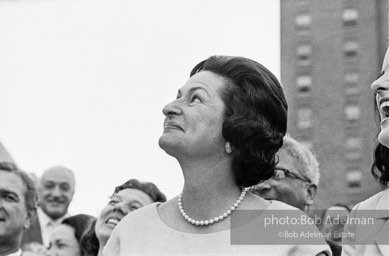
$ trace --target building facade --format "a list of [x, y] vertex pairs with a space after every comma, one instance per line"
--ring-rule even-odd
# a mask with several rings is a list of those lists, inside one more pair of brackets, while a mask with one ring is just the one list
[[281, 0], [281, 79], [289, 105], [288, 133], [311, 148], [320, 162], [321, 178], [316, 202], [317, 208], [326, 207], [334, 203], [341, 202], [352, 206], [382, 189], [373, 178], [370, 172], [378, 129], [374, 117], [373, 95], [370, 89], [371, 84], [379, 74], [387, 45], [388, 27], [388, 0]]

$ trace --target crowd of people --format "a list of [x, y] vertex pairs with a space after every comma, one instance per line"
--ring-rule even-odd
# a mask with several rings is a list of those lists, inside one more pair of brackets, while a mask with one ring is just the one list
[[[66, 167], [56, 166], [49, 168], [34, 182], [26, 173], [10, 163], [0, 163], [0, 256], [42, 255], [93, 256], [142, 255], [389, 255], [387, 239], [389, 228], [386, 222], [389, 216], [376, 216], [378, 223], [365, 232], [352, 224], [346, 224], [346, 230], [354, 232], [356, 236], [345, 239], [335, 235], [343, 231], [344, 222], [333, 225], [329, 222], [311, 223], [303, 227], [304, 232], [332, 234], [314, 239], [306, 238], [304, 243], [259, 243], [252, 245], [232, 244], [229, 237], [234, 230], [230, 220], [242, 210], [255, 210], [259, 214], [264, 211], [296, 211], [307, 217], [318, 190], [320, 177], [319, 164], [313, 153], [301, 143], [287, 135], [287, 104], [282, 86], [273, 74], [261, 64], [243, 57], [213, 56], [196, 65], [191, 71], [189, 80], [179, 89], [176, 99], [164, 107], [164, 129], [158, 145], [169, 155], [177, 159], [182, 171], [185, 183], [180, 194], [170, 200], [152, 183], [131, 179], [116, 187], [107, 204], [98, 217], [82, 214], [70, 216], [68, 212], [75, 189], [75, 174]], [[382, 121], [372, 172], [383, 185], [388, 184], [389, 110], [386, 103], [389, 99], [389, 57], [387, 52], [381, 76], [373, 83], [372, 88], [376, 95], [376, 111]], [[348, 205], [337, 203], [324, 212], [320, 219], [343, 218], [359, 215], [365, 209], [389, 209], [389, 192], [386, 190], [369, 199], [356, 205], [351, 212]], [[377, 239], [375, 244], [360, 243], [368, 238]], [[250, 220], [245, 220], [250, 225], [254, 224]]]

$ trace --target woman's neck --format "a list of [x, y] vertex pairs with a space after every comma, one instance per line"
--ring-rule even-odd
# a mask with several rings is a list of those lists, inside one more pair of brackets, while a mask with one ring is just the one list
[[97, 256], [104, 256], [103, 254], [103, 250], [109, 238], [109, 237], [104, 238], [102, 237], [97, 237], [99, 242], [99, 248]]
[[227, 158], [211, 161], [207, 160], [184, 162], [179, 162], [183, 171], [185, 181], [182, 193], [182, 200], [185, 211], [190, 217], [199, 220], [204, 220], [216, 217], [228, 210], [231, 206], [239, 197], [241, 190], [236, 184], [231, 167], [231, 159]]

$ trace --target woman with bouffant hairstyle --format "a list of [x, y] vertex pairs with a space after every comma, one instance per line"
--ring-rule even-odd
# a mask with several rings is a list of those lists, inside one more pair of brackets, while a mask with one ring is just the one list
[[156, 203], [145, 207], [128, 215], [121, 221], [113, 232], [104, 250], [104, 256], [129, 255], [303, 255], [316, 255], [330, 248], [325, 244], [304, 246], [298, 245], [272, 246], [262, 245], [252, 246], [230, 245], [230, 216], [236, 214], [236, 209], [262, 210], [267, 209], [291, 209], [291, 207], [277, 201], [269, 202], [248, 192], [249, 187], [273, 176], [276, 161], [275, 154], [282, 145], [287, 126], [287, 105], [282, 87], [273, 74], [261, 64], [243, 57], [213, 56], [196, 65], [191, 72], [189, 80], [179, 89], [176, 99], [162, 108], [165, 116], [163, 133], [159, 140], [159, 146], [168, 154], [177, 159], [184, 177], [184, 184], [181, 194], [165, 203]]
[[[235, 150], [232, 151], [233, 160], [232, 165], [232, 169], [235, 176], [235, 180], [238, 186], [249, 187], [256, 184], [261, 181], [269, 179], [274, 174], [275, 160], [275, 154], [282, 145], [287, 126], [287, 105], [282, 88], [274, 75], [263, 66], [252, 61], [242, 58], [231, 59], [211, 58], [202, 62], [195, 66], [191, 73], [191, 77], [201, 71], [210, 71], [226, 79], [225, 87], [221, 91], [221, 98], [225, 105], [222, 133], [223, 136]], [[261, 169], [260, 173], [257, 168]]]

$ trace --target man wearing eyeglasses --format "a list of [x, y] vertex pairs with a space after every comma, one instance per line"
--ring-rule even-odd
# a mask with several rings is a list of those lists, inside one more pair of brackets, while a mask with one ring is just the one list
[[277, 200], [296, 207], [306, 212], [313, 203], [314, 198], [316, 194], [320, 175], [318, 162], [315, 157], [309, 149], [289, 136], [287, 134], [284, 138], [283, 145], [277, 154], [279, 161], [275, 169], [275, 173], [272, 178], [256, 185], [252, 187], [252, 192], [268, 200]]
[[[318, 161], [310, 150], [302, 144], [289, 136], [287, 134], [283, 140], [283, 145], [277, 153], [279, 162], [276, 166], [273, 177], [252, 187], [251, 192], [271, 201], [272, 200], [277, 200], [293, 206], [307, 213], [308, 213], [310, 205], [312, 205], [317, 192], [320, 175]], [[341, 247], [331, 241], [326, 240], [330, 246], [334, 256], [341, 255]]]

